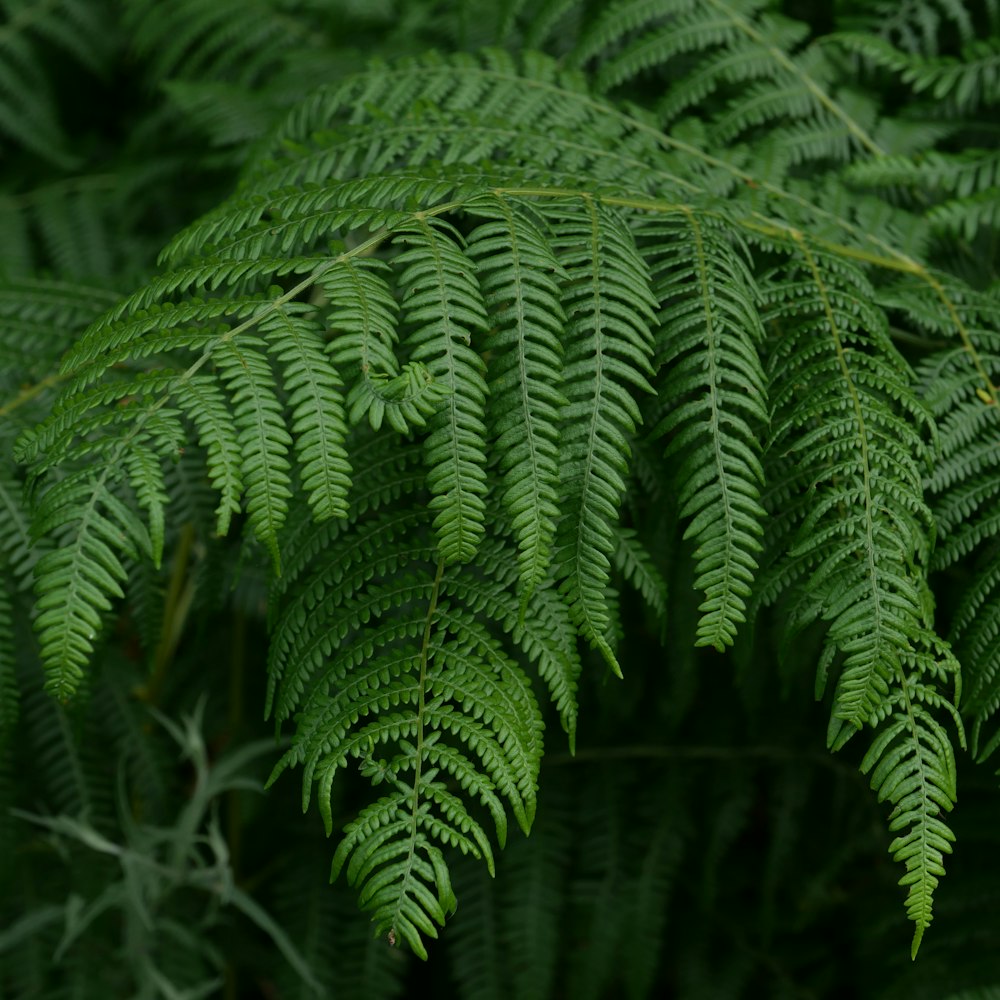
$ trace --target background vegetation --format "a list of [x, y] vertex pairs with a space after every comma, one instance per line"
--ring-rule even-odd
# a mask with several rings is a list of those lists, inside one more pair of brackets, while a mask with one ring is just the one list
[[[997, 689], [997, 366], [1000, 305], [1000, 9], [994, 0], [811, 3], [527, 2], [347, 0], [0, 0], [0, 907], [0, 997], [394, 997], [424, 988], [459, 997], [1000, 997], [1000, 805], [992, 753]], [[762, 503], [769, 514], [759, 589], [736, 587], [737, 609], [713, 617], [705, 595], [717, 570], [689, 516], [712, 508], [688, 486], [699, 466], [685, 451], [691, 383], [663, 374], [642, 404], [643, 432], [625, 434], [633, 451], [605, 594], [620, 681], [594, 644], [581, 641], [575, 754], [566, 738], [566, 702], [543, 708], [547, 744], [530, 838], [512, 825], [493, 877], [471, 856], [448, 856], [458, 908], [423, 961], [377, 937], [345, 878], [326, 884], [334, 848], [291, 775], [262, 787], [290, 740], [267, 723], [269, 635], [279, 608], [260, 514], [252, 508], [220, 535], [204, 456], [192, 441], [179, 448], [163, 485], [162, 560], [123, 557], [122, 599], [90, 603], [62, 661], [51, 651], [71, 613], [63, 591], [32, 590], [70, 546], [46, 541], [53, 501], [37, 482], [59, 464], [57, 432], [37, 447], [68, 397], [60, 359], [107, 310], [162, 272], [156, 256], [180, 231], [254, 179], [266, 159], [297, 156], [295, 105], [379, 60], [481, 51], [546, 52], [583, 87], [681, 144], [662, 163], [629, 131], [602, 137], [638, 161], [628, 177], [572, 158], [554, 127], [549, 158], [514, 133], [500, 147], [531, 182], [593, 176], [593, 191], [668, 198], [644, 172], [647, 166], [716, 192], [721, 208], [766, 221], [722, 241], [758, 276], [768, 336], [794, 341], [796, 280], [767, 221], [775, 203], [798, 205], [777, 217], [862, 267], [906, 259], [943, 294], [871, 276], [897, 374], [871, 363], [885, 432], [928, 452], [912, 495], [879, 500], [931, 515], [918, 531], [902, 514], [892, 530], [921, 537], [910, 554], [934, 654], [918, 696], [953, 735], [954, 646], [965, 684], [954, 696], [973, 747], [946, 735], [919, 760], [933, 770], [957, 746], [961, 801], [947, 821], [957, 840], [916, 962], [885, 806], [860, 770], [868, 747], [830, 719], [837, 683], [816, 684], [856, 652], [857, 623], [811, 604], [789, 521], [798, 501], [791, 425], [833, 423], [837, 405], [776, 349], [769, 347], [770, 430], [742, 412], [749, 454], [763, 453], [770, 489], [751, 497], [735, 538], [754, 554]], [[393, 117], [393, 95], [353, 96], [337, 128], [362, 130], [361, 177], [398, 120], [437, 113], [415, 82], [412, 107]], [[370, 747], [334, 782], [330, 810], [337, 830], [364, 808], [388, 765]], [[448, 178], [448, 145], [422, 152], [412, 143], [403, 153], [425, 179]], [[657, 369], [685, 372], [682, 322], [673, 341], [658, 340]], [[670, 261], [659, 272], [664, 301], [680, 294], [684, 262]], [[773, 418], [782, 397], [817, 409], [787, 424]], [[570, 260], [574, 222], [558, 219], [553, 245]], [[407, 461], [407, 438], [395, 436], [377, 459]], [[875, 701], [858, 719], [881, 726], [892, 710]], [[156, 529], [156, 488], [136, 503]], [[478, 126], [442, 99], [441, 120]], [[129, 419], [100, 411], [89, 431]], [[847, 525], [852, 507], [841, 496], [832, 510]], [[518, 631], [516, 602], [498, 636]], [[99, 403], [121, 411], [131, 397], [109, 395]], [[302, 504], [288, 522], [311, 523]], [[480, 169], [468, 151], [453, 160]]]

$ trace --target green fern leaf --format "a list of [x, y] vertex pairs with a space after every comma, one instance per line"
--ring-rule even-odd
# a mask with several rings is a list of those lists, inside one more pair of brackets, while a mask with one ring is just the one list
[[35, 622], [43, 660], [47, 666], [49, 690], [60, 699], [70, 698], [79, 684], [101, 626], [101, 614], [111, 609], [110, 597], [122, 597], [126, 573], [119, 555], [120, 551], [136, 559], [140, 552], [152, 553], [148, 531], [130, 508], [110, 492], [105, 482], [83, 469], [49, 488], [39, 501], [34, 530], [63, 539], [62, 544], [39, 559], [35, 567], [38, 615]]
[[220, 377], [231, 394], [233, 416], [238, 432], [238, 444], [243, 457], [243, 468], [249, 521], [257, 537], [268, 550], [276, 568], [281, 567], [278, 534], [287, 514], [287, 501], [292, 496], [287, 456], [292, 440], [283, 422], [281, 405], [273, 388], [274, 373], [263, 350], [265, 343], [261, 338], [247, 336], [237, 342], [232, 340], [222, 343], [213, 354]]
[[636, 252], [632, 235], [615, 214], [587, 198], [574, 211], [560, 205], [558, 233], [552, 244], [567, 277], [562, 301], [568, 318], [563, 390], [568, 402], [563, 411], [565, 429], [561, 441], [563, 459], [555, 567], [576, 623], [587, 640], [598, 648], [617, 674], [621, 672], [607, 638], [610, 619], [605, 593], [609, 578], [610, 559], [616, 547], [612, 528], [625, 487], [623, 476], [629, 451], [627, 438], [641, 418], [632, 392], [652, 390], [646, 378], [652, 373], [653, 338], [650, 331], [656, 303], [650, 291], [647, 267]]
[[236, 430], [229, 418], [225, 396], [218, 384], [210, 377], [197, 375], [175, 385], [174, 392], [179, 405], [189, 414], [198, 434], [199, 443], [206, 453], [207, 471], [212, 484], [219, 494], [219, 504], [216, 510], [216, 531], [220, 536], [227, 533], [233, 516], [241, 512], [240, 500], [244, 490], [241, 447]]
[[300, 315], [308, 308], [294, 309], [290, 304], [276, 310], [260, 325], [260, 332], [267, 341], [269, 350], [281, 364], [287, 398], [285, 405], [291, 412], [291, 432], [302, 480], [314, 518], [320, 520], [335, 516], [346, 517], [351, 468], [344, 445], [347, 429], [339, 375], [325, 358], [322, 341], [316, 323]]
[[659, 394], [676, 403], [656, 432], [674, 434], [667, 452], [683, 455], [678, 471], [680, 515], [691, 520], [684, 536], [697, 540], [695, 586], [706, 594], [696, 643], [721, 649], [733, 643], [738, 624], [745, 620], [746, 600], [751, 593], [764, 516], [759, 497], [764, 475], [759, 456], [759, 428], [767, 425], [765, 377], [756, 349], [763, 335], [754, 299], [757, 294], [743, 258], [731, 245], [727, 232], [711, 220], [685, 214], [665, 224], [658, 223], [644, 232], [664, 248], [654, 271], [656, 296], [664, 304], [660, 328], [665, 376]]
[[434, 524], [439, 550], [446, 564], [471, 560], [485, 532], [486, 458], [484, 411], [487, 394], [483, 361], [470, 345], [472, 334], [487, 327], [487, 316], [473, 268], [437, 220], [432, 218], [396, 234], [394, 240], [409, 247], [395, 259], [402, 268], [398, 279], [403, 290], [403, 316], [410, 329], [405, 342], [415, 360], [425, 365], [433, 377], [450, 391], [440, 410], [429, 420], [425, 454], [429, 469], [427, 484], [433, 496], [429, 507], [436, 512]]
[[[369, 610], [346, 613], [352, 641], [341, 642], [305, 701], [293, 745], [277, 765], [271, 781], [289, 764], [304, 763], [304, 806], [308, 806], [312, 781], [319, 783], [319, 807], [329, 831], [331, 825], [330, 792], [334, 776], [353, 757], [373, 783], [390, 782], [397, 790], [364, 809], [348, 827], [334, 857], [332, 878], [347, 866], [348, 881], [359, 887], [361, 906], [372, 911], [377, 932], [405, 938], [417, 954], [426, 957], [423, 936], [434, 937], [454, 905], [447, 868], [437, 844], [453, 846], [493, 864], [489, 840], [462, 800], [434, 778], [442, 770], [489, 810], [502, 843], [507, 832], [504, 810], [494, 788], [506, 798], [524, 829], [531, 823], [541, 749], [539, 712], [527, 680], [474, 618], [439, 602], [443, 563], [433, 586], [414, 578], [402, 600], [413, 611], [393, 614], [375, 626], [363, 625], [398, 606], [361, 598]], [[345, 613], [331, 606], [323, 621], [340, 635]], [[372, 596], [385, 592], [386, 584], [366, 584], [357, 580]], [[423, 633], [420, 648], [406, 641]], [[378, 576], [395, 571], [376, 566]]]
[[933, 894], [944, 871], [943, 855], [951, 852], [954, 835], [941, 817], [953, 808], [957, 793], [954, 754], [946, 732], [920, 704], [911, 705], [893, 715], [874, 740], [861, 765], [862, 773], [871, 772], [871, 787], [878, 793], [879, 801], [889, 800], [893, 807], [889, 829], [898, 834], [888, 848], [895, 861], [905, 863], [906, 873], [899, 881], [907, 887], [907, 915], [916, 924], [911, 950], [912, 958], [916, 957], [924, 934], [932, 919]]
[[615, 566], [627, 581], [639, 592], [658, 621], [665, 621], [667, 613], [668, 593], [668, 586], [653, 556], [633, 529], [619, 528], [617, 532], [617, 546], [614, 558]]
[[[834, 714], [860, 728], [880, 708], [894, 682], [901, 656], [911, 649], [911, 641], [927, 629], [920, 580], [913, 566], [929, 562], [930, 516], [922, 496], [920, 461], [927, 452], [921, 432], [930, 418], [914, 394], [906, 365], [887, 339], [885, 317], [869, 304], [873, 296], [854, 267], [803, 247], [804, 262], [769, 294], [768, 319], [786, 332], [770, 358], [776, 414], [771, 450], [791, 462], [777, 477], [789, 477], [788, 492], [777, 492], [786, 514], [810, 499], [789, 558], [797, 561], [797, 574], [809, 574], [806, 590], [813, 611], [831, 623], [827, 641], [846, 654]], [[802, 371], [809, 371], [810, 391], [803, 393], [798, 380]]]
[[56, 110], [52, 74], [47, 71], [45, 52], [47, 45], [100, 74], [106, 65], [109, 39], [100, 6], [78, 0], [60, 0], [45, 4], [24, 0], [8, 0], [4, 10], [6, 22], [0, 38], [0, 132], [48, 162], [64, 169], [73, 167], [78, 161], [71, 151], [68, 138], [60, 126]]
[[559, 299], [560, 268], [542, 232], [504, 199], [480, 199], [468, 206], [471, 213], [495, 220], [479, 225], [469, 237], [469, 255], [478, 262], [480, 282], [493, 326], [486, 346], [489, 353], [490, 425], [496, 429], [496, 446], [504, 479], [502, 498], [518, 542], [521, 589], [525, 602], [547, 576], [558, 510], [556, 505], [559, 476], [556, 439], [560, 409], [565, 402], [559, 389], [562, 349], [560, 335], [565, 318]]

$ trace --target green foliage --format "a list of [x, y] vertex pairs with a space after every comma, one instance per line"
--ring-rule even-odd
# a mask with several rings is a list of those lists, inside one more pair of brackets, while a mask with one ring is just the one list
[[[837, 995], [864, 983], [872, 996], [990, 995], [1000, 980], [996, 934], [979, 908], [997, 852], [996, 791], [963, 752], [988, 761], [1000, 743], [998, 429], [1000, 362], [996, 124], [1000, 13], [995, 2], [853, 0], [819, 13], [763, 0], [479, 2], [7, 0], [0, 32], [0, 175], [0, 810], [0, 996], [398, 996], [414, 981], [465, 997]], [[959, 770], [972, 783], [971, 809], [956, 809]], [[906, 967], [899, 927], [909, 920], [916, 967]], [[261, 708], [279, 742], [262, 741]], [[284, 772], [301, 768], [298, 796]]]

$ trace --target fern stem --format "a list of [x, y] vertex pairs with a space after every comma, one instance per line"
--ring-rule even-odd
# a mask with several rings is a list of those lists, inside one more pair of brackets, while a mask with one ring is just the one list
[[153, 655], [149, 676], [146, 682], [135, 689], [135, 696], [148, 704], [157, 705], [165, 681], [167, 669], [175, 651], [194, 596], [194, 587], [189, 579], [185, 588], [195, 533], [193, 524], [189, 522], [182, 528], [164, 603], [164, 611], [160, 637]]
[[0, 407], [0, 417], [3, 417], [29, 402], [47, 389], [58, 385], [68, 377], [68, 373], [55, 372], [35, 383], [22, 388], [17, 395]]
[[[243, 694], [245, 678], [246, 654], [246, 614], [238, 607], [234, 612], [232, 625], [230, 658], [227, 730], [227, 742], [234, 746], [240, 742], [244, 704]], [[241, 802], [243, 790], [239, 788], [232, 788], [227, 795], [227, 841], [233, 878], [238, 881], [241, 857], [241, 835], [242, 831]]]
[[997, 404], [998, 390], [986, 369], [978, 352], [972, 342], [969, 332], [960, 317], [954, 304], [948, 296], [940, 282], [931, 273], [925, 273], [925, 279], [932, 288], [947, 310], [963, 343], [963, 347], [970, 356], [977, 373], [986, 387], [986, 391], [989, 397], [988, 405]]
[[[913, 275], [929, 283], [948, 304], [948, 300], [943, 290], [923, 265], [901, 252], [834, 215], [810, 205], [819, 214], [862, 241], [866, 240], [884, 250], [884, 254], [877, 254], [853, 246], [810, 234], [813, 243], [840, 256], [884, 269]], [[682, 213], [688, 215], [694, 210], [693, 205], [650, 198], [617, 196], [585, 191], [575, 188], [539, 187], [496, 187], [489, 190], [496, 196], [579, 199], [585, 194], [594, 201], [604, 205], [663, 215]], [[698, 208], [701, 217], [715, 218], [729, 225], [737, 225], [773, 239], [797, 241], [803, 237], [801, 231], [786, 223], [754, 211], [742, 217], [733, 214]], [[754, 181], [751, 175], [736, 171], [746, 181], [764, 187], [761, 182]], [[961, 327], [960, 321], [955, 317], [956, 326]], [[784, 193], [775, 188], [775, 193]]]

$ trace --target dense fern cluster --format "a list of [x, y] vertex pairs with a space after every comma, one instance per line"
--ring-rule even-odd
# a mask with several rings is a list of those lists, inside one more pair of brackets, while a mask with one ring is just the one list
[[[0, 954], [66, 920], [60, 955], [78, 938], [80, 905], [142, 923], [138, 897], [162, 899], [165, 926], [178, 927], [177, 886], [206, 890], [239, 863], [243, 777], [261, 751], [243, 718], [244, 686], [280, 734], [267, 794], [282, 802], [285, 770], [301, 767], [303, 811], [315, 800], [333, 847], [332, 878], [344, 874], [380, 935], [423, 956], [467, 891], [484, 929], [455, 916], [456, 973], [470, 996], [495, 992], [508, 948], [525, 995], [551, 996], [565, 894], [598, 900], [574, 926], [590, 957], [570, 979], [581, 996], [622, 989], [635, 998], [683, 981], [687, 996], [741, 995], [766, 981], [750, 957], [713, 971], [720, 864], [773, 794], [757, 948], [772, 949], [797, 830], [827, 781], [846, 796], [856, 766], [883, 803], [917, 956], [955, 839], [958, 751], [988, 759], [1000, 741], [997, 419], [1000, 381], [996, 125], [1000, 12], [995, 4], [847, 2], [810, 24], [763, 0], [621, 0], [613, 4], [414, 4], [394, 28], [392, 3], [123, 3], [114, 36], [86, 43], [103, 3], [65, 0], [58, 23], [80, 22], [71, 42], [43, 4], [13, 3], [6, 45], [20, 74], [0, 106], [0, 126], [25, 164], [47, 163], [41, 185], [13, 166], [0, 223], [12, 236], [0, 287], [0, 501], [0, 744], [13, 755], [43, 703], [41, 674], [86, 787], [88, 715], [103, 698], [120, 698], [119, 837], [108, 805], [3, 798], [55, 837], [121, 860], [126, 889], [92, 896], [81, 886], [0, 934]], [[68, 154], [75, 136], [15, 103], [62, 46], [93, 74], [112, 71], [117, 46], [136, 55], [151, 98], [129, 110], [141, 124], [106, 185]], [[318, 926], [342, 926], [342, 912], [291, 870], [270, 914], [237, 884], [218, 895], [271, 939], [296, 976], [286, 989], [334, 988], [318, 936], [286, 933], [307, 909]], [[129, 974], [151, 996], [216, 980], [222, 961], [177, 934], [179, 954], [153, 949]], [[172, 827], [165, 765], [142, 704], [195, 762], [197, 795]], [[657, 965], [671, 893], [706, 916], [675, 974]], [[810, 690], [826, 705], [828, 748], [839, 752], [860, 732], [854, 763], [817, 765], [816, 737], [798, 728]], [[710, 689], [689, 719], [699, 677], [733, 646], [745, 707]], [[221, 693], [232, 757], [210, 762], [200, 731], [205, 692]], [[501, 876], [510, 817], [531, 840], [511, 844], [512, 881], [492, 894], [472, 861]], [[386, 60], [365, 65], [337, 36], [380, 39]], [[832, 839], [820, 852], [846, 880], [857, 845]], [[632, 803], [610, 774], [618, 755], [639, 762]], [[730, 776], [706, 783], [707, 806], [693, 777], [713, 759], [735, 762]], [[79, 112], [57, 76], [31, 98]], [[676, 888], [685, 855], [699, 858], [701, 886]], [[129, 883], [133, 855], [161, 874], [143, 889]], [[230, 681], [204, 680], [214, 655], [230, 657]], [[750, 747], [715, 747], [710, 742], [745, 726]], [[793, 960], [783, 977], [831, 987]], [[276, 843], [306, 836], [288, 813]], [[837, 893], [817, 876], [810, 909]], [[266, 665], [247, 653], [248, 634], [266, 643]], [[987, 986], [1000, 972], [987, 964], [966, 983]], [[613, 956], [632, 947], [627, 973], [617, 982]], [[760, 761], [774, 761], [774, 787], [761, 784]], [[184, 194], [191, 163], [204, 183]], [[96, 122], [87, 142], [112, 143]], [[227, 802], [223, 837], [213, 800]]]

